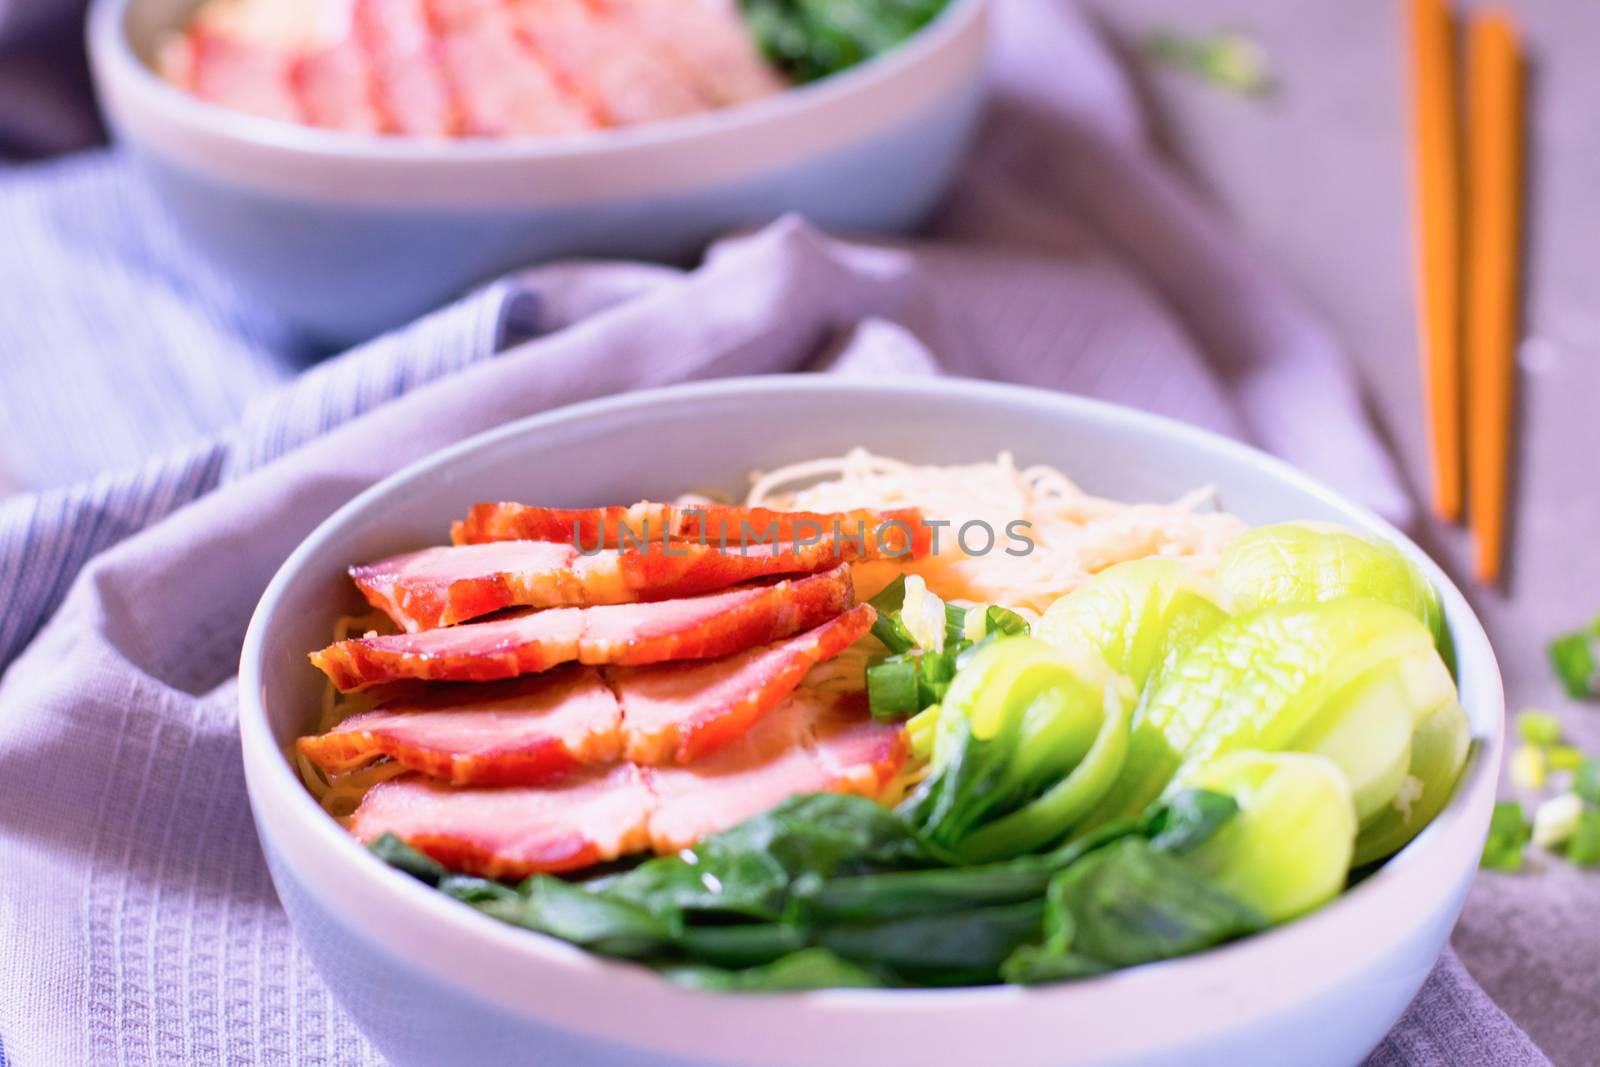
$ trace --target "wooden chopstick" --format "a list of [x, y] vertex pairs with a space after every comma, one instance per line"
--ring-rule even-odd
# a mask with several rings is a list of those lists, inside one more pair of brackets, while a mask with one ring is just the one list
[[1504, 11], [1486, 11], [1472, 17], [1469, 42], [1466, 303], [1465, 336], [1467, 387], [1469, 510], [1477, 540], [1476, 571], [1480, 581], [1495, 582], [1500, 576], [1504, 552], [1514, 384], [1523, 137], [1522, 120], [1522, 80], [1516, 32]]
[[1414, 167], [1419, 293], [1419, 330], [1432, 461], [1434, 510], [1441, 518], [1457, 522], [1462, 510], [1462, 401], [1460, 338], [1460, 157], [1452, 18], [1444, 0], [1413, 0], [1411, 7]]

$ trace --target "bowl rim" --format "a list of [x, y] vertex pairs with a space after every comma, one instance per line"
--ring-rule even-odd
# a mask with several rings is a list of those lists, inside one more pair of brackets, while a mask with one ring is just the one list
[[[358, 877], [399, 907], [424, 910], [456, 938], [507, 953], [516, 962], [601, 973], [623, 997], [643, 979], [659, 989], [670, 984], [638, 965], [597, 956], [557, 939], [500, 922], [448, 898], [370, 855], [315, 803], [273, 738], [261, 689], [268, 632], [278, 603], [322, 542], [358, 520], [374, 504], [406, 484], [446, 468], [468, 454], [603, 414], [710, 400], [751, 399], [768, 392], [877, 392], [889, 403], [932, 395], [1000, 405], [1045, 405], [1070, 418], [1117, 422], [1177, 447], [1192, 444], [1255, 466], [1268, 476], [1356, 518], [1415, 559], [1438, 588], [1455, 645], [1458, 682], [1472, 678], [1475, 700], [1487, 713], [1481, 726], [1474, 717], [1469, 761], [1450, 801], [1410, 844], [1341, 896], [1308, 916], [1191, 956], [1125, 968], [1101, 976], [1039, 987], [981, 986], [940, 989], [836, 989], [763, 995], [761, 999], [847, 1012], [945, 1013], [1025, 1000], [1032, 1003], [1094, 989], [1138, 989], [1166, 979], [1200, 984], [1219, 959], [1269, 961], [1273, 950], [1314, 943], [1365, 905], [1365, 920], [1384, 915], [1369, 902], [1406, 873], [1428, 868], [1445, 837], [1474, 833], [1466, 821], [1479, 815], [1478, 848], [1493, 798], [1504, 732], [1504, 700], [1499, 667], [1485, 631], [1467, 599], [1444, 571], [1394, 525], [1277, 457], [1223, 435], [1156, 414], [1100, 400], [1033, 387], [956, 378], [887, 381], [795, 374], [720, 379], [637, 391], [576, 403], [508, 422], [425, 456], [363, 490], [322, 522], [292, 552], [269, 583], [250, 621], [241, 654], [239, 726], [250, 802], [260, 822], [260, 791], [283, 797], [298, 832], [317, 836], [349, 864], [344, 877]], [[415, 966], [425, 966], [414, 950], [389, 948]], [[751, 999], [740, 994], [686, 991], [688, 996]]]
[[352, 163], [427, 164], [589, 159], [701, 141], [759, 127], [778, 120], [796, 118], [893, 79], [944, 48], [986, 14], [990, 0], [953, 0], [930, 22], [900, 44], [849, 69], [751, 101], [687, 115], [626, 126], [561, 134], [473, 138], [420, 138], [331, 130], [238, 112], [195, 97], [166, 82], [136, 54], [126, 32], [126, 13], [142, 0], [91, 0], [85, 30], [94, 79], [101, 93], [113, 94], [107, 83], [115, 81], [143, 105], [173, 123], [243, 147], [273, 149], [306, 156]]

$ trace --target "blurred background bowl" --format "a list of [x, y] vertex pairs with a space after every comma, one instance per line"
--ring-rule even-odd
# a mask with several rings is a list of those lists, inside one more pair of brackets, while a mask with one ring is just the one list
[[94, 0], [87, 30], [95, 86], [114, 135], [135, 160], [194, 246], [236, 284], [322, 342], [349, 343], [403, 323], [506, 269], [569, 256], [684, 260], [730, 229], [798, 211], [828, 229], [892, 234], [912, 229], [929, 214], [951, 183], [977, 123], [981, 104], [988, 0], [959, 0], [905, 45], [845, 73], [742, 106], [642, 126], [557, 137], [439, 141], [342, 133], [256, 118], [198, 100], [160, 80], [149, 65], [163, 37], [181, 24], [196, 0]]
[[[251, 622], [240, 665], [240, 723], [247, 790], [274, 884], [303, 945], [335, 994], [385, 1057], [400, 1067], [458, 1063], [606, 1064], [610, 1067], [675, 1067], [709, 1063], [759, 1067], [1067, 1067], [1356, 1067], [1395, 1023], [1439, 958], [1477, 868], [1494, 799], [1505, 708], [1497, 664], [1481, 625], [1444, 573], [1393, 527], [1269, 455], [1168, 419], [1058, 393], [953, 379], [895, 383], [775, 376], [695, 384], [586, 403], [509, 424], [417, 463], [358, 496], [311, 534], [274, 577]], [[673, 497], [690, 486], [742, 492], [750, 472], [859, 446], [918, 463], [968, 463], [1013, 449], [1020, 464], [1055, 464], [1091, 492], [1125, 500], [1172, 500], [1200, 485], [1216, 485], [1223, 506], [1252, 524], [1301, 519], [1341, 522], [1401, 545], [1438, 587], [1457, 654], [1460, 693], [1475, 749], [1451, 802], [1411, 844], [1337, 900], [1303, 919], [1209, 952], [1061, 985], [947, 990], [844, 990], [737, 998], [676, 988], [644, 968], [600, 959], [563, 942], [497, 922], [383, 865], [321, 810], [292, 767], [284, 749], [314, 726], [325, 682], [305, 655], [326, 643], [339, 613], [358, 606], [345, 567], [441, 540], [450, 520], [481, 499], [519, 499], [560, 508]]]

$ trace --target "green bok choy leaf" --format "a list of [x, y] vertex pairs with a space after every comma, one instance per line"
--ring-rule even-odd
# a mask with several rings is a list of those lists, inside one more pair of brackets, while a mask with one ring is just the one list
[[1133, 816], [1164, 791], [1182, 766], [1195, 767], [1225, 753], [1244, 749], [1309, 751], [1329, 756], [1347, 776], [1361, 820], [1376, 816], [1405, 789], [1411, 761], [1411, 737], [1419, 725], [1456, 698], [1453, 684], [1426, 628], [1408, 612], [1373, 600], [1349, 597], [1324, 603], [1271, 606], [1227, 620], [1198, 642], [1147, 697], [1132, 731], [1125, 768], [1089, 824]]
[[1128, 723], [1134, 697], [1132, 686], [1091, 652], [1076, 648], [1055, 648], [1030, 637], [1008, 637], [979, 648], [956, 676], [939, 710], [930, 775], [899, 808], [910, 824], [930, 840], [973, 863], [1010, 857], [1044, 846], [1064, 836], [1104, 793], [1120, 770], [1126, 750]]
[[1301, 753], [1244, 751], [1228, 754], [1195, 769], [1182, 780], [1188, 786], [1233, 797], [1239, 814], [1211, 838], [1189, 853], [1188, 860], [1218, 887], [1275, 923], [1309, 912], [1337, 896], [1346, 882], [1356, 839], [1357, 823], [1351, 790], [1338, 766], [1325, 757]]
[[1051, 605], [1036, 626], [1036, 637], [1056, 647], [1085, 647], [1099, 654], [1112, 669], [1128, 678], [1140, 692], [1228, 615], [1221, 605], [1222, 592], [1199, 577], [1189, 565], [1175, 560], [1147, 559], [1115, 564]]
[[1226, 549], [1218, 563], [1217, 580], [1233, 598], [1233, 609], [1242, 613], [1264, 605], [1323, 602], [1351, 596], [1369, 598], [1390, 604], [1412, 614], [1428, 628], [1446, 661], [1450, 661], [1449, 638], [1437, 592], [1422, 571], [1394, 545], [1366, 537], [1332, 524], [1302, 522], [1263, 526], [1245, 532]]

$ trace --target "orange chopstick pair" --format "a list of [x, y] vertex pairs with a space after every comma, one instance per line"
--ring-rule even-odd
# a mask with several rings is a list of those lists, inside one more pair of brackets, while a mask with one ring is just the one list
[[1504, 555], [1517, 319], [1520, 191], [1522, 144], [1521, 67], [1515, 30], [1504, 11], [1475, 12], [1469, 25], [1466, 171], [1462, 173], [1452, 18], [1444, 0], [1412, 0], [1414, 138], [1420, 287], [1420, 329], [1433, 466], [1434, 509], [1451, 522], [1461, 519], [1464, 487], [1470, 519], [1477, 536], [1476, 572], [1483, 582], [1498, 580]]

